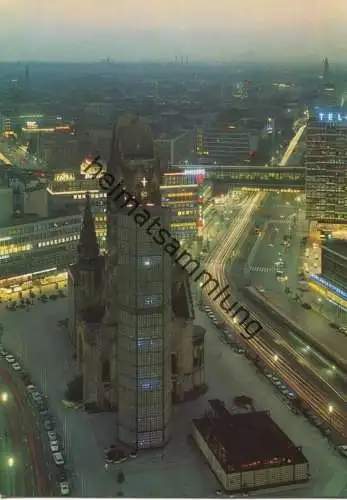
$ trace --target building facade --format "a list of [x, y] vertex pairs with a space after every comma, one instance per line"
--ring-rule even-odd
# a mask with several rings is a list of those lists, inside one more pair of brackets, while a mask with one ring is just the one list
[[200, 158], [200, 163], [222, 165], [239, 165], [243, 163], [247, 164], [252, 153], [257, 152], [259, 140], [259, 134], [256, 132], [236, 130], [233, 125], [219, 126], [197, 130], [196, 148], [196, 152]]
[[210, 467], [220, 482], [225, 492], [236, 493], [240, 495], [253, 491], [307, 482], [310, 478], [309, 464], [300, 447], [295, 445], [271, 419], [269, 413], [265, 411], [257, 412], [230, 413], [221, 400], [209, 400], [210, 407], [201, 418], [193, 419], [192, 436]]
[[322, 273], [323, 277], [342, 289], [347, 293], [347, 240], [327, 240], [322, 247]]
[[70, 266], [68, 278], [69, 302], [69, 332], [83, 379], [83, 398], [85, 402], [93, 402], [104, 408], [114, 407], [118, 409], [115, 419], [119, 440], [129, 448], [137, 450], [164, 446], [169, 440], [172, 430], [172, 403], [183, 400], [204, 388], [204, 332], [196, 332], [193, 325], [194, 311], [187, 273], [175, 268], [172, 258], [163, 245], [158, 244], [150, 231], [144, 228], [145, 219], [153, 221], [168, 232], [170, 225], [170, 211], [161, 205], [159, 164], [154, 158], [153, 142], [148, 126], [136, 116], [121, 122], [112, 141], [111, 155], [106, 171], [114, 179], [123, 179], [127, 191], [121, 191], [116, 199], [111, 196], [107, 197], [107, 240], [105, 257], [100, 256], [88, 195], [76, 264]]
[[[59, 271], [66, 271], [69, 265], [75, 261], [83, 215], [78, 213], [70, 216], [41, 219], [23, 224], [4, 227], [0, 228], [0, 247], [1, 279], [0, 284], [5, 287], [7, 282], [13, 281], [12, 278], [18, 280], [21, 275], [25, 275], [47, 269], [55, 268]], [[103, 210], [98, 212], [97, 207], [93, 207], [95, 216], [96, 232], [100, 246], [104, 249], [106, 236], [106, 216]]]
[[204, 169], [182, 169], [174, 171], [170, 169], [163, 173], [161, 187], [162, 205], [169, 208], [171, 212], [171, 222], [170, 229], [174, 237], [181, 241], [192, 241], [202, 234], [204, 226], [204, 215], [212, 200], [212, 189], [211, 184], [207, 181]]
[[190, 131], [189, 133], [188, 131], [177, 135], [177, 134], [171, 137], [165, 135], [154, 140], [155, 156], [158, 159], [162, 167], [166, 168], [171, 165], [190, 159], [194, 149], [194, 132]]
[[335, 108], [315, 108], [308, 124], [305, 155], [306, 201], [306, 214], [308, 220], [328, 224], [347, 224], [347, 116], [343, 109]]

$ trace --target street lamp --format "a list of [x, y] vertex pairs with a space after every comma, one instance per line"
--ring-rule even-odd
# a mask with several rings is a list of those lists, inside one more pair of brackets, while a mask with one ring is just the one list
[[3, 402], [7, 402], [8, 400], [8, 393], [5, 392], [1, 394], [1, 401]]
[[331, 404], [329, 404], [328, 407], [329, 418], [329, 422], [331, 425], [332, 416], [334, 409], [333, 405]]
[[15, 464], [14, 458], [13, 457], [9, 457], [7, 460], [7, 463], [8, 467], [12, 468]]
[[277, 362], [279, 358], [277, 354], [276, 353], [273, 357], [273, 359], [276, 363]]

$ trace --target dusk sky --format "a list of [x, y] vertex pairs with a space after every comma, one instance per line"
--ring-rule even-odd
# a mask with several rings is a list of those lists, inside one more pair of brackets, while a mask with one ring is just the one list
[[332, 60], [345, 60], [347, 51], [347, 0], [135, 0], [0, 0], [0, 31], [1, 53], [0, 60], [7, 61], [19, 60], [88, 61], [109, 57], [115, 60], [172, 60], [177, 56], [187, 56], [192, 60], [231, 61], [235, 59], [271, 59], [278, 60], [310, 58], [322, 60], [325, 55]]

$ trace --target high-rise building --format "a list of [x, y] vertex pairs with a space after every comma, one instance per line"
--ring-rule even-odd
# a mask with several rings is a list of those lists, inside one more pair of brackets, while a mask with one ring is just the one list
[[169, 169], [163, 173], [161, 187], [162, 205], [169, 208], [171, 212], [171, 223], [170, 228], [173, 235], [180, 241], [193, 241], [197, 236], [201, 236], [204, 228], [204, 216], [206, 211], [211, 204], [212, 196], [212, 186], [206, 179], [206, 173], [204, 169], [195, 169], [187, 167], [187, 169]]
[[[140, 449], [165, 445], [170, 436], [172, 399], [170, 374], [171, 368], [171, 294], [172, 268], [170, 256], [165, 252], [164, 247], [157, 244], [150, 233], [135, 223], [130, 204], [119, 212], [110, 201], [109, 205], [113, 228], [108, 245], [115, 250], [116, 261], [108, 271], [116, 277], [109, 290], [108, 296], [115, 299], [117, 308], [112, 300], [107, 306], [112, 309], [108, 317], [117, 319], [118, 381], [118, 436], [121, 441]], [[120, 125], [117, 136], [118, 145], [121, 153], [121, 165], [116, 165], [120, 171], [112, 170], [115, 178], [123, 177], [126, 188], [134, 197], [141, 208], [150, 214], [152, 221], [156, 220], [160, 226], [169, 230], [170, 215], [169, 210], [161, 207], [160, 186], [160, 165], [154, 158], [153, 142], [148, 125], [136, 117], [127, 123]]]
[[[161, 206], [159, 163], [155, 160], [153, 142], [148, 125], [136, 116], [120, 121], [117, 131], [113, 133], [111, 154], [106, 173], [117, 181], [122, 180], [126, 192], [120, 190], [116, 201], [110, 194], [107, 199], [107, 245], [105, 257], [102, 261], [97, 247], [94, 224], [89, 205], [91, 200], [88, 196], [77, 261], [69, 270], [69, 331], [83, 379], [83, 400], [106, 408], [113, 407], [117, 408], [117, 427], [119, 440], [130, 448], [137, 450], [164, 446], [170, 438], [172, 425], [172, 403], [182, 401], [192, 393], [197, 394], [204, 388], [204, 332], [193, 325], [194, 310], [188, 274], [184, 268], [179, 267], [164, 245], [158, 243], [149, 229], [156, 225], [169, 236], [170, 210]], [[100, 275], [103, 282], [100, 287]]]
[[306, 182], [306, 204], [308, 220], [330, 224], [347, 224], [347, 114], [343, 109], [335, 108], [315, 108], [308, 122], [305, 156]]

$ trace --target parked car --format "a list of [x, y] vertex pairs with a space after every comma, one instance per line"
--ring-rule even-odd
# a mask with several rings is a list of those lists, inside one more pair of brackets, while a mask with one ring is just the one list
[[337, 446], [337, 449], [340, 454], [347, 458], [347, 445], [341, 445]]
[[53, 453], [58, 452], [59, 452], [59, 445], [58, 441], [52, 441], [54, 440], [50, 441], [49, 446], [50, 444], [50, 448]]
[[65, 463], [64, 458], [61, 452], [55, 452], [52, 454], [54, 462], [57, 466], [63, 466]]
[[[58, 437], [56, 432], [53, 430], [48, 430], [47, 434], [49, 441], [58, 441]], [[51, 422], [49, 420], [49, 422], [51, 426]]]
[[68, 481], [63, 481], [59, 483], [60, 491], [60, 492], [62, 496], [66, 496], [70, 495], [70, 487]]

